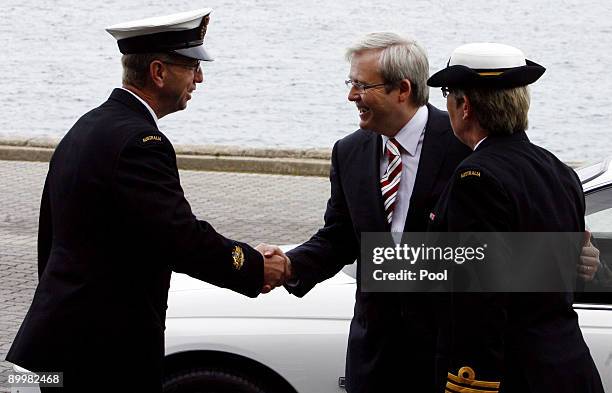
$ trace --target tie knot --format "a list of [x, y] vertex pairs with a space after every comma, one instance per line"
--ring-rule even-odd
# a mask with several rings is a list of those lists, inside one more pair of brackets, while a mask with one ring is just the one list
[[389, 138], [386, 144], [386, 151], [388, 156], [399, 156], [400, 154], [400, 145], [398, 141], [394, 138]]

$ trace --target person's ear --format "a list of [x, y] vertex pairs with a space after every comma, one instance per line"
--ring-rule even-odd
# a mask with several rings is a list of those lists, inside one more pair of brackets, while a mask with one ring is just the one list
[[470, 99], [466, 96], [464, 94], [463, 98], [463, 102], [461, 105], [462, 118], [463, 120], [467, 120], [473, 115], [473, 111], [472, 111]]
[[149, 75], [152, 82], [155, 86], [160, 88], [163, 87], [165, 77], [167, 71], [165, 66], [162, 62], [158, 60], [153, 60], [149, 65]]
[[405, 102], [409, 101], [412, 93], [412, 86], [410, 80], [406, 79], [402, 79], [399, 83], [399, 96], [398, 98], [400, 102]]

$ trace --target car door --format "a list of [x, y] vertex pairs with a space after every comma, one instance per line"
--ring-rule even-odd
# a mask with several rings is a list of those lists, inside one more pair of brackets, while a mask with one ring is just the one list
[[576, 293], [574, 308], [578, 312], [581, 329], [598, 369], [604, 384], [605, 391], [612, 391], [612, 186], [608, 185], [589, 191], [586, 195], [586, 201], [587, 209], [585, 218], [587, 227], [592, 233], [593, 242], [600, 251], [600, 260], [601, 264], [593, 280], [585, 285], [584, 291]]

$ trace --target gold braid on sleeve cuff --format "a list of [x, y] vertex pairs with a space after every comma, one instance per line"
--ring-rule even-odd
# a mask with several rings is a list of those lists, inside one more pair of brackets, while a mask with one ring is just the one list
[[481, 381], [475, 379], [476, 374], [472, 368], [466, 366], [459, 369], [457, 376], [449, 372], [447, 375], [447, 380], [445, 393], [498, 393], [500, 385], [500, 382], [490, 381]]

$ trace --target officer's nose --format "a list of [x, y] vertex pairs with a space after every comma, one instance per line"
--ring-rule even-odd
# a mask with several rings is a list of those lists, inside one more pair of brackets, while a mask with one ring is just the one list
[[202, 83], [204, 80], [204, 76], [203, 71], [201, 65], [196, 71], [194, 74], [194, 82], [197, 83]]

